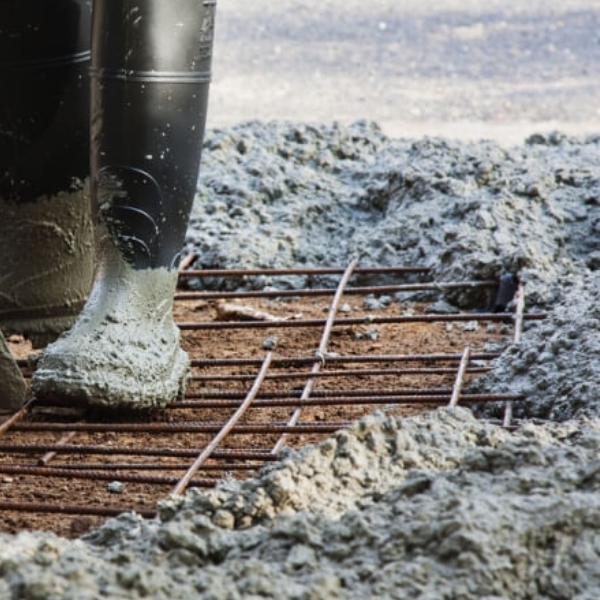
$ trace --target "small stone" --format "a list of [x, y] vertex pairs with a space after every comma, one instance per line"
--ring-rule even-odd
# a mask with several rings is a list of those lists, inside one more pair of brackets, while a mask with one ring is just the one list
[[392, 300], [391, 296], [386, 295], [378, 297], [371, 295], [367, 295], [363, 301], [363, 305], [366, 310], [383, 310], [391, 304]]
[[457, 308], [444, 300], [440, 300], [435, 302], [426, 308], [425, 311], [428, 314], [454, 314], [459, 312]]
[[272, 336], [268, 337], [263, 341], [262, 348], [266, 350], [272, 350], [276, 347], [277, 343], [277, 337], [275, 336]]
[[467, 332], [470, 331], [477, 331], [479, 328], [479, 323], [476, 321], [468, 321], [462, 325], [462, 330]]
[[124, 486], [122, 482], [118, 481], [111, 481], [107, 486], [107, 490], [111, 493], [121, 494], [123, 491]]
[[369, 329], [363, 332], [359, 332], [355, 333], [355, 339], [360, 340], [366, 339], [372, 341], [377, 341], [379, 338], [379, 331], [376, 329]]

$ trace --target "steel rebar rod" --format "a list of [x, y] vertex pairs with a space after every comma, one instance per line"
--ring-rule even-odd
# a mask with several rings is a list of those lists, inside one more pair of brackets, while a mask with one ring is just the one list
[[[174, 295], [175, 300], [207, 300], [237, 298], [261, 298], [294, 297], [316, 297], [333, 295], [336, 290], [328, 288], [314, 288], [310, 289], [291, 289], [279, 290], [273, 289], [261, 290], [219, 291], [194, 291], [178, 292]], [[351, 287], [345, 288], [344, 295], [390, 294], [395, 293], [433, 290], [438, 291], [445, 291], [469, 288], [473, 289], [497, 287], [497, 281], [477, 281], [475, 282], [435, 282], [371, 286]]]
[[66, 504], [11, 502], [6, 502], [0, 501], [0, 511], [5, 512], [10, 511], [32, 513], [53, 513], [69, 515], [83, 515], [92, 516], [113, 517], [128, 512], [134, 512], [145, 518], [154, 518], [158, 512], [154, 509], [134, 509], [126, 506], [120, 507], [112, 506], [72, 505]]
[[[195, 458], [203, 449], [193, 448], [168, 448], [117, 446], [74, 444], [40, 443], [2, 443], [0, 447], [0, 452], [22, 454], [45, 452], [53, 452], [64, 454], [120, 455], [127, 456], [146, 456], [166, 458]], [[230, 450], [225, 449], [213, 452], [211, 458], [217, 460], [242, 460], [269, 461], [274, 459], [269, 450]]]
[[178, 266], [178, 277], [186, 277], [186, 270], [193, 262], [197, 256], [194, 252], [189, 252], [180, 262]]
[[[325, 362], [325, 357], [329, 340], [344, 291], [353, 272], [356, 267], [357, 261], [355, 260], [349, 264], [341, 278], [334, 296], [331, 302], [328, 314], [318, 348], [315, 354], [316, 360], [313, 364], [311, 370], [312, 375], [318, 373]], [[309, 377], [306, 381], [300, 399], [301, 401], [309, 399], [314, 383], [314, 377]], [[272, 452], [275, 456], [279, 454], [285, 443], [287, 437], [284, 433], [279, 439], [273, 447]], [[288, 426], [295, 426], [299, 420], [303, 409], [300, 405], [294, 412], [288, 422]]]
[[272, 357], [272, 353], [268, 352], [260, 371], [257, 375], [254, 383], [243, 402], [229, 420], [200, 454], [181, 479], [176, 484], [172, 491], [173, 495], [181, 495], [185, 490], [198, 470], [209, 457], [219, 444], [232, 430], [237, 425], [239, 421], [256, 397], [267, 373]]
[[[118, 464], [106, 463], [58, 463], [53, 465], [53, 468], [68, 470], [73, 470], [128, 471], [180, 471], [189, 469], [189, 463], [179, 463], [175, 464], [161, 463], [145, 464], [147, 463], [131, 463], [119, 462]], [[201, 471], [255, 471], [263, 465], [256, 464], [252, 465], [244, 463], [236, 463], [218, 464], [206, 463], [201, 466]]]
[[[442, 404], [446, 403], [452, 398], [451, 390], [444, 394], [427, 394], [419, 393], [407, 394], [373, 395], [353, 397], [341, 395], [337, 396], [316, 398], [312, 397], [304, 400], [297, 398], [285, 398], [256, 400], [253, 404], [253, 408], [269, 408], [301, 406], [306, 407], [337, 406], [350, 406], [376, 404], [402, 405], [407, 404], [422, 403], [431, 404], [435, 403]], [[461, 400], [468, 403], [483, 402], [512, 401], [522, 400], [524, 396], [517, 394], [461, 394]], [[205, 403], [201, 402], [183, 401], [181, 408], [230, 408], [239, 405], [235, 400], [223, 400]]]
[[[54, 443], [0, 443], [1, 460], [0, 467], [19, 475], [92, 479], [100, 481], [118, 480], [149, 485], [177, 485], [183, 480], [177, 475], [191, 470], [188, 460], [200, 463], [184, 486], [214, 486], [222, 472], [229, 471], [243, 477], [266, 462], [275, 460], [288, 435], [327, 434], [349, 425], [351, 421], [299, 422], [301, 411], [308, 407], [378, 405], [451, 405], [496, 401], [504, 402], [506, 407], [503, 424], [509, 431], [515, 428], [512, 419], [512, 403], [525, 397], [519, 394], [463, 394], [466, 375], [486, 372], [490, 367], [472, 361], [489, 361], [498, 357], [498, 353], [473, 352], [424, 354], [328, 356], [325, 338], [331, 334], [331, 328], [393, 324], [484, 321], [513, 323], [515, 343], [519, 341], [525, 320], [542, 320], [546, 314], [524, 314], [524, 290], [519, 286], [514, 313], [473, 313], [382, 316], [359, 318], [338, 317], [331, 304], [327, 319], [202, 323], [179, 323], [183, 330], [223, 330], [244, 328], [267, 329], [273, 327], [330, 327], [322, 334], [318, 360], [313, 356], [272, 357], [261, 384], [268, 389], [266, 381], [302, 378], [307, 382], [297, 382], [297, 388], [284, 392], [260, 391], [246, 408], [242, 425], [237, 419], [235, 428], [215, 440], [227, 422], [203, 421], [199, 412], [178, 415], [186, 421], [115, 423], [74, 423], [76, 416], [53, 416], [63, 421], [48, 423], [56, 409], [41, 411], [50, 404], [35, 403], [20, 416], [16, 414], [0, 425], [0, 432], [54, 431], [67, 434]], [[360, 285], [349, 287], [347, 281], [332, 290], [327, 282], [319, 289], [224, 292], [179, 292], [176, 300], [245, 297], [335, 296], [372, 293], [376, 294], [495, 286], [498, 282], [428, 282], [378, 286]], [[329, 377], [351, 378], [386, 375], [443, 375], [456, 374], [453, 387], [431, 387], [431, 383], [444, 381], [430, 378], [429, 387], [418, 389], [366, 389], [354, 387], [350, 390], [314, 390], [315, 383]], [[192, 359], [192, 367], [208, 370], [194, 375], [195, 382], [220, 381], [248, 381], [255, 378], [234, 367], [258, 367], [264, 364], [263, 358], [200, 358]], [[173, 403], [166, 408], [196, 410], [225, 408], [239, 410], [248, 394], [241, 392], [201, 389], [197, 384], [184, 400]], [[254, 275], [347, 275], [348, 269], [195, 270], [180, 272], [180, 278], [199, 277], [244, 277]], [[112, 507], [0, 502], [0, 510], [41, 509], [34, 512], [112, 516], [130, 511], [132, 507]], [[431, 269], [422, 267], [358, 268], [354, 264], [348, 277], [359, 274], [428, 273]], [[120, 445], [72, 444], [72, 436], [87, 431], [86, 439], [94, 440], [93, 433], [114, 432]], [[295, 409], [290, 420], [261, 422], [254, 408]], [[247, 446], [239, 449], [216, 448], [231, 434], [263, 436], [264, 449], [248, 449], [248, 440], [229, 438], [230, 444]], [[198, 433], [195, 447], [160, 447], [160, 443], [171, 445], [168, 433]], [[132, 447], [118, 438], [122, 432], [164, 434], [165, 438], [139, 439], [143, 443], [157, 445]], [[208, 368], [227, 367], [233, 372], [211, 375]], [[196, 257], [190, 254], [178, 268], [187, 268]], [[384, 363], [405, 363], [404, 368], [387, 368]], [[20, 359], [19, 364], [26, 371], [31, 371], [29, 361]], [[155, 509], [138, 511], [143, 516], [156, 516]], [[95, 456], [119, 456], [103, 461]], [[426, 277], [413, 277], [412, 281], [422, 282]], [[346, 363], [357, 366], [344, 370]], [[299, 373], [288, 370], [304, 367]], [[65, 457], [58, 465], [56, 456]], [[361, 363], [375, 367], [363, 369]], [[288, 372], [274, 372], [277, 367]]]
[[[327, 363], [344, 363], [363, 362], [367, 363], [382, 362], [425, 361], [423, 362], [452, 361], [460, 362], [463, 353], [437, 353], [433, 354], [406, 354], [384, 355], [350, 355], [328, 356]], [[259, 366], [262, 362], [263, 358], [199, 358], [191, 360], [191, 367], [246, 366]], [[279, 366], [304, 365], [314, 363], [314, 357], [308, 356], [284, 357], [274, 357], [271, 364], [272, 368]], [[501, 353], [479, 352], [471, 354], [471, 360], [492, 360], [500, 356]]]
[[464, 377], [468, 370], [468, 366], [470, 359], [470, 349], [467, 345], [464, 350], [462, 359], [459, 365], [453, 390], [449, 405], [452, 408], [458, 405], [464, 382]]
[[[47, 466], [50, 461], [57, 455], [56, 451], [50, 450], [45, 453], [38, 461], [38, 465], [43, 466]], [[60, 445], [66, 444], [72, 440], [77, 434], [76, 432], [72, 431], [68, 431], [58, 440], [57, 444]]]
[[[170, 423], [73, 423], [68, 424], [44, 422], [38, 423], [32, 422], [28, 423], [19, 423], [12, 428], [16, 431], [64, 431], [71, 428], [76, 431], [121, 433], [125, 432], [134, 433], [203, 433], [207, 434], [218, 433], [225, 424], [221, 422], [192, 422]], [[351, 421], [331, 421], [333, 422], [307, 423], [301, 423], [291, 426], [284, 422], [275, 422], [264, 425], [238, 425], [230, 434], [293, 433], [308, 433], [331, 432], [350, 425]]]
[[[103, 472], [99, 469], [95, 470], [62, 469], [58, 468], [16, 464], [0, 464], [0, 473], [24, 476], [31, 475], [37, 477], [51, 477], [88, 480], [101, 481], [110, 481], [117, 480], [122, 482], [150, 484], [151, 485], [172, 485], [178, 482], [178, 477], [171, 476], [143, 475], [133, 474], [120, 471]], [[199, 478], [190, 480], [194, 486], [201, 487], [212, 487], [220, 480], [209, 478]]]
[[[218, 269], [186, 270], [179, 273], [179, 277], [235, 277], [267, 275], [267, 276], [290, 275], [342, 275], [346, 269], [342, 267], [338, 268], [334, 267], [319, 267], [315, 268], [294, 268], [250, 269]], [[400, 273], [427, 273], [431, 271], [431, 267], [411, 266], [400, 266], [396, 267], [356, 267], [353, 274], [377, 274]]]
[[[266, 380], [273, 380], [302, 379], [308, 377], [328, 378], [335, 377], [348, 377], [385, 376], [422, 375], [424, 374], [435, 375], [441, 375], [454, 374], [457, 369], [448, 367], [444, 368], [427, 368], [386, 369], [365, 369], [359, 370], [355, 369], [322, 371], [315, 373], [302, 371], [298, 372], [272, 373], [267, 375]], [[247, 381], [253, 379], [252, 375], [239, 374], [235, 375], [195, 375], [191, 377], [191, 381], [203, 382], [206, 381]], [[488, 372], [492, 367], [471, 367], [466, 371], [470, 374], [476, 374]]]
[[[338, 397], [342, 392], [345, 397], [369, 396], [376, 395], [381, 396], [443, 394], [451, 394], [452, 387], [435, 387], [431, 388], [417, 388], [387, 389], [354, 388], [350, 390], [329, 389], [313, 390], [311, 398], [323, 398]], [[242, 392], [218, 391], [210, 390], [186, 395], [186, 400], [173, 402], [169, 407], [174, 408], [186, 408], [188, 403], [190, 408], [220, 408], [228, 406], [220, 402], [241, 399], [245, 396]], [[302, 390], [294, 389], [285, 393], [279, 392], [263, 392], [255, 402], [273, 399], [295, 399], [300, 398]], [[203, 399], [196, 404], [195, 398]], [[214, 402], [214, 406], [210, 405]]]
[[0, 435], [4, 434], [7, 431], [20, 421], [28, 414], [30, 407], [32, 403], [31, 399], [16, 412], [0, 424]]
[[[475, 321], [508, 322], [513, 321], [515, 317], [509, 313], [480, 313], [470, 314], [461, 313], [446, 315], [406, 315], [390, 317], [379, 317], [371, 316], [356, 318], [342, 318], [337, 320], [336, 327], [347, 327], [355, 325], [380, 325], [389, 324], [463, 322]], [[324, 319], [282, 320], [273, 321], [197, 322], [178, 322], [177, 326], [182, 330], [211, 330], [234, 329], [257, 329], [280, 328], [322, 327], [327, 324]], [[543, 320], [548, 316], [543, 313], [529, 313], [523, 316], [524, 320]]]
[[[514, 335], [513, 339], [514, 343], [519, 343], [521, 339], [524, 319], [525, 297], [523, 284], [519, 283], [516, 295], [516, 300], [514, 324]], [[505, 406], [503, 421], [503, 427], [507, 428], [511, 425], [513, 408], [511, 403], [507, 403]]]

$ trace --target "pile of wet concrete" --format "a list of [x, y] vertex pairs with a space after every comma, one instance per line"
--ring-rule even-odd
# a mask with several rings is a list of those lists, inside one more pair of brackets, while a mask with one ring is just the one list
[[[158, 520], [144, 521], [129, 514], [108, 522], [97, 531], [74, 542], [36, 531], [0, 537], [0, 598], [320, 598], [594, 599], [600, 597], [600, 273], [600, 138], [571, 139], [561, 135], [534, 136], [521, 146], [507, 150], [491, 142], [461, 143], [438, 139], [389, 140], [371, 123], [361, 122], [349, 127], [251, 123], [209, 132], [204, 150], [202, 174], [187, 244], [199, 254], [202, 267], [344, 266], [354, 257], [365, 265], [419, 264], [432, 267], [438, 280], [484, 279], [515, 273], [525, 282], [527, 305], [545, 309], [548, 319], [528, 324], [522, 342], [507, 347], [493, 373], [475, 384], [476, 389], [518, 391], [527, 397], [515, 410], [524, 423], [514, 432], [503, 431], [466, 409], [442, 409], [424, 416], [401, 419], [377, 412], [316, 446], [286, 453], [280, 462], [267, 466], [256, 479], [244, 482], [227, 481], [211, 492], [190, 491], [183, 499], [164, 499]], [[445, 300], [463, 309], [476, 308], [482, 299], [465, 293]], [[266, 278], [258, 285], [275, 285]]]

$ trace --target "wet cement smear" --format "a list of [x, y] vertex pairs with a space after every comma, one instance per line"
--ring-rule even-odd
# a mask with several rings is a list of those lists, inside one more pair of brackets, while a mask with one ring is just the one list
[[94, 265], [94, 246], [89, 192], [85, 183], [76, 181], [71, 190], [61, 192], [52, 198], [43, 197], [34, 202], [20, 204], [0, 198], [0, 254], [2, 258], [0, 265], [0, 326], [7, 332], [25, 332], [33, 335], [50, 334], [54, 337], [71, 325], [84, 303], [92, 284]]
[[[318, 445], [285, 453], [280, 462], [266, 466], [255, 480], [225, 483], [210, 492], [190, 491], [184, 498], [164, 500], [158, 519], [146, 522], [130, 515], [109, 521], [95, 533], [74, 542], [41, 533], [0, 536], [0, 597], [39, 598], [284, 598], [295, 599], [376, 598], [496, 600], [540, 598], [594, 600], [600, 597], [600, 432], [598, 378], [600, 371], [599, 279], [600, 253], [600, 140], [569, 140], [559, 135], [532, 138], [527, 145], [507, 150], [489, 142], [467, 144], [440, 140], [388, 140], [370, 123], [346, 127], [252, 123], [208, 134], [200, 187], [187, 240], [206, 267], [238, 267], [346, 265], [351, 256], [371, 265], [426, 264], [442, 279], [483, 278], [518, 271], [526, 282], [527, 304], [549, 312], [547, 321], [528, 323], [523, 342], [509, 347], [498, 361], [498, 368], [477, 386], [523, 392], [528, 396], [518, 409], [522, 416], [551, 419], [541, 427], [528, 424], [510, 433], [482, 422], [466, 409], [440, 409], [424, 416], [401, 419], [375, 413]], [[476, 301], [468, 296], [447, 299], [467, 307]]]
[[32, 378], [32, 390], [37, 397], [52, 396], [72, 398], [76, 401], [108, 407], [120, 406], [135, 409], [163, 406], [181, 395], [189, 374], [189, 358], [180, 346], [180, 332], [174, 323], [172, 314], [173, 298], [177, 280], [177, 271], [164, 268], [148, 269], [135, 269], [129, 265], [108, 238], [101, 244], [103, 258], [87, 303], [73, 327], [45, 349]]

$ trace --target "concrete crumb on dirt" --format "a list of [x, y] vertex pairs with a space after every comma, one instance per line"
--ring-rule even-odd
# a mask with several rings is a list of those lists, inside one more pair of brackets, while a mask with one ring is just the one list
[[[573, 139], [558, 135], [532, 137], [526, 145], [507, 150], [492, 142], [462, 143], [439, 139], [389, 140], [372, 123], [362, 122], [349, 127], [255, 122], [210, 132], [205, 145], [201, 183], [188, 236], [188, 247], [199, 252], [202, 267], [344, 266], [356, 256], [363, 265], [425, 264], [442, 280], [485, 279], [518, 272], [526, 284], [527, 304], [549, 312], [546, 321], [528, 324], [523, 341], [504, 352], [496, 370], [476, 385], [486, 389], [526, 392], [520, 415], [552, 419], [542, 427], [527, 423], [510, 433], [479, 420], [467, 409], [443, 409], [421, 416], [402, 419], [376, 413], [313, 447], [286, 452], [279, 463], [267, 465], [256, 479], [243, 482], [226, 481], [210, 492], [189, 491], [183, 498], [165, 498], [158, 518], [149, 522], [129, 514], [109, 521], [97, 531], [73, 542], [40, 531], [0, 536], [0, 598], [204, 598], [208, 599], [269, 598], [311, 599], [376, 598], [495, 600], [532, 598], [594, 600], [600, 597], [600, 443], [599, 394], [600, 138]], [[445, 307], [475, 308], [480, 300], [467, 295], [445, 297]], [[265, 279], [255, 285], [274, 285]]]

